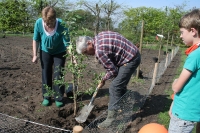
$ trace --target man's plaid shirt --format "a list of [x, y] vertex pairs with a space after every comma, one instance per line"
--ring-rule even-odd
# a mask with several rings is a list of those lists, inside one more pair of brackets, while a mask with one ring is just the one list
[[106, 69], [106, 73], [104, 77], [103, 76], [103, 80], [107, 80], [116, 77], [118, 73], [118, 67], [119, 67], [130, 61], [130, 60], [134, 58], [138, 51], [138, 48], [128, 40], [118, 33], [117, 32], [107, 31], [103, 31], [105, 32], [100, 32], [99, 34], [95, 36], [94, 40], [94, 44], [95, 52], [96, 57], [99, 61], [104, 67]]

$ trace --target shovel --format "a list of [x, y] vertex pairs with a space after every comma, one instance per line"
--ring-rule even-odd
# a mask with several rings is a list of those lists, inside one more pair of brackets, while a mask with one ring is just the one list
[[98, 87], [97, 87], [90, 101], [89, 105], [85, 105], [80, 112], [80, 115], [76, 117], [75, 116], [76, 121], [80, 123], [84, 123], [89, 115], [94, 106], [93, 103], [99, 89]]

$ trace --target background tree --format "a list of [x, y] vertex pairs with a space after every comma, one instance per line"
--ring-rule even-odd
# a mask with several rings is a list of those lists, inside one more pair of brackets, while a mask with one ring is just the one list
[[28, 30], [29, 30], [29, 19], [30, 17], [28, 13], [28, 8], [29, 2], [28, 2], [24, 0], [8, 0], [10, 1], [5, 0], [0, 2], [0, 15], [1, 13], [0, 22], [0, 30], [5, 31], [9, 31], [18, 32], [16, 31], [24, 32]]
[[98, 3], [97, 3], [94, 5], [88, 3], [90, 2], [84, 1], [79, 2], [83, 5], [90, 11], [94, 14], [95, 18], [94, 31], [94, 35], [97, 35], [99, 31], [100, 19], [100, 15], [101, 9]]
[[81, 9], [77, 10], [76, 10], [69, 12], [65, 19], [69, 18], [67, 17], [72, 17], [73, 15], [77, 15], [81, 17], [81, 18], [76, 21], [76, 22], [79, 26], [79, 30], [81, 30], [81, 27], [87, 28], [89, 30], [94, 31], [95, 16], [89, 11]]
[[[178, 24], [180, 20], [181, 16], [183, 16], [187, 11], [184, 10], [184, 5], [180, 6], [176, 6], [176, 8], [168, 8], [168, 13], [166, 21], [167, 24], [168, 22], [167, 27], [167, 31], [169, 31], [171, 36], [174, 36], [175, 38], [179, 37], [179, 29]], [[173, 40], [177, 43], [178, 43], [181, 41], [178, 39]]]
[[106, 29], [109, 30], [111, 29], [111, 21], [112, 23], [111, 15], [115, 15], [115, 11], [120, 8], [120, 5], [119, 5], [112, 0], [110, 2], [110, 3], [107, 4], [106, 2], [103, 6], [102, 4], [102, 6], [106, 15]]
[[[41, 16], [41, 11], [45, 6], [50, 5], [56, 2], [55, 9], [57, 13], [57, 17], [66, 20], [72, 13], [78, 15], [82, 17], [77, 23], [89, 30], [88, 34], [91, 35], [96, 34], [100, 31], [105, 30], [112, 30], [117, 31], [124, 35], [124, 36], [138, 44], [140, 35], [142, 21], [144, 20], [145, 23], [144, 28], [144, 33], [143, 42], [155, 42], [155, 35], [163, 32], [164, 36], [168, 37], [168, 32], [170, 37], [173, 35], [176, 42], [179, 33], [178, 22], [181, 16], [189, 10], [184, 9], [185, 5], [176, 6], [173, 8], [167, 7], [163, 9], [151, 8], [144, 7], [132, 8], [126, 8], [122, 9], [123, 6], [119, 5], [112, 0], [102, 2], [102, 0], [94, 1], [92, 2], [88, 0], [80, 0], [79, 2], [82, 6], [79, 7], [77, 3], [73, 2], [69, 2], [64, 0], [59, 0], [57, 3], [57, 0], [0, 0], [0, 31], [23, 32], [29, 32], [33, 33], [33, 29], [35, 21]], [[115, 25], [117, 20], [120, 21], [119, 25]], [[119, 12], [123, 12], [123, 16], [118, 17], [121, 13]], [[66, 11], [71, 12], [71, 13], [66, 13]], [[79, 28], [80, 32], [83, 29]]]
[[37, 13], [38, 16], [42, 15], [41, 14], [42, 9], [48, 5], [49, 5], [49, 2], [46, 0], [30, 0], [34, 3], [32, 5], [33, 7], [31, 8], [34, 8], [36, 13]]
[[139, 42], [139, 38], [141, 25], [141, 21], [144, 20], [145, 23], [144, 28], [144, 36], [143, 41], [146, 42], [154, 42], [155, 40], [155, 36], [158, 34], [162, 34], [162, 32], [166, 38], [169, 31], [171, 36], [173, 35], [171, 34], [178, 33], [179, 30], [178, 23], [182, 15], [185, 14], [185, 13], [182, 6], [179, 7], [174, 8], [170, 8], [166, 7], [163, 11], [163, 9], [158, 9], [150, 7], [151, 8], [143, 7], [135, 8], [131, 8], [127, 10], [124, 10], [125, 19], [119, 24], [119, 29], [121, 33], [129, 39], [134, 41], [135, 43]]
[[[144, 20], [145, 23], [144, 28], [144, 41], [155, 39], [155, 36], [157, 34], [162, 30], [163, 22], [165, 17], [165, 13], [159, 9], [154, 8], [141, 7], [137, 8], [131, 8], [123, 12], [126, 17], [119, 25], [120, 28], [128, 39], [132, 40], [135, 42], [139, 42], [139, 37], [141, 29], [142, 20]], [[134, 39], [133, 37], [134, 35]], [[152, 38], [153, 36], [154, 38]], [[129, 33], [131, 34], [128, 34]]]
[[51, 6], [55, 7], [55, 9], [57, 13], [57, 17], [59, 18], [63, 17], [63, 14], [65, 14], [65, 10], [68, 9], [68, 5], [65, 3], [68, 3], [64, 0], [31, 0], [32, 4], [32, 8], [34, 9], [34, 13], [37, 14], [37, 17], [41, 17], [41, 13], [43, 8], [47, 6]]

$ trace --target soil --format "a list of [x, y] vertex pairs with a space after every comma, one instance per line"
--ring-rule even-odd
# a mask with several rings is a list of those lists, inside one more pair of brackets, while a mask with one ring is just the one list
[[[56, 107], [52, 98], [52, 105], [48, 107], [43, 107], [41, 104], [42, 100], [41, 79], [41, 72], [40, 63], [34, 64], [31, 62], [32, 58], [32, 37], [11, 37], [9, 36], [4, 38], [0, 38], [0, 114], [1, 112], [0, 118], [5, 118], [0, 120], [1, 126], [3, 121], [5, 127], [0, 126], [0, 131], [11, 132], [32, 132], [37, 129], [39, 133], [44, 131], [40, 128], [47, 130], [44, 125], [48, 128], [49, 132], [70, 132], [75, 125], [80, 125], [83, 127], [89, 127], [88, 125], [98, 118], [105, 116], [106, 115], [101, 115], [106, 112], [109, 98], [108, 88], [111, 81], [107, 81], [105, 86], [101, 89], [100, 89], [94, 102], [94, 107], [91, 113], [85, 123], [79, 123], [75, 120], [73, 99], [69, 97], [73, 94], [69, 93], [65, 94], [64, 98], [65, 106], [60, 108]], [[134, 92], [135, 99], [139, 100], [143, 99], [138, 105], [134, 115], [130, 114], [131, 118], [127, 123], [123, 132], [128, 133], [137, 133], [141, 127], [148, 123], [154, 122], [158, 121], [157, 117], [158, 113], [168, 110], [168, 105], [164, 104], [168, 102], [168, 95], [165, 94], [165, 90], [169, 90], [173, 80], [176, 75], [176, 70], [180, 62], [180, 53], [179, 51], [160, 79], [156, 84], [151, 94], [147, 97], [148, 90], [150, 86], [148, 76], [153, 71], [155, 62], [154, 60], [158, 55], [158, 50], [144, 49], [142, 51], [142, 61], [140, 67], [140, 78], [146, 82], [142, 84], [135, 82], [133, 77], [128, 86], [128, 89]], [[101, 72], [105, 72], [102, 66], [95, 61], [94, 57], [90, 57], [85, 61], [87, 71]], [[78, 103], [87, 105], [92, 95], [83, 95], [78, 98]], [[89, 87], [92, 82], [92, 75], [85, 72], [84, 77], [85, 86]], [[160, 60], [164, 60], [166, 56], [162, 50]], [[15, 124], [24, 121], [24, 123], [22, 124], [17, 124], [18, 127], [13, 127], [13, 120]], [[71, 79], [69, 74], [65, 76], [67, 81]], [[78, 106], [78, 112], [82, 109]], [[38, 126], [33, 126], [34, 122]], [[8, 118], [12, 118], [12, 120], [8, 120]], [[95, 132], [99, 132], [98, 128]], [[136, 97], [136, 91], [138, 95]], [[32, 123], [32, 126], [28, 125]], [[11, 124], [12, 126], [6, 126]]]

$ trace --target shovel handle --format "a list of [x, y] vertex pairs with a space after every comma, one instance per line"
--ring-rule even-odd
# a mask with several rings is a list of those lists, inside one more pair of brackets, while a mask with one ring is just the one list
[[93, 103], [99, 89], [98, 87], [97, 87], [92, 97], [88, 106], [89, 106]]

